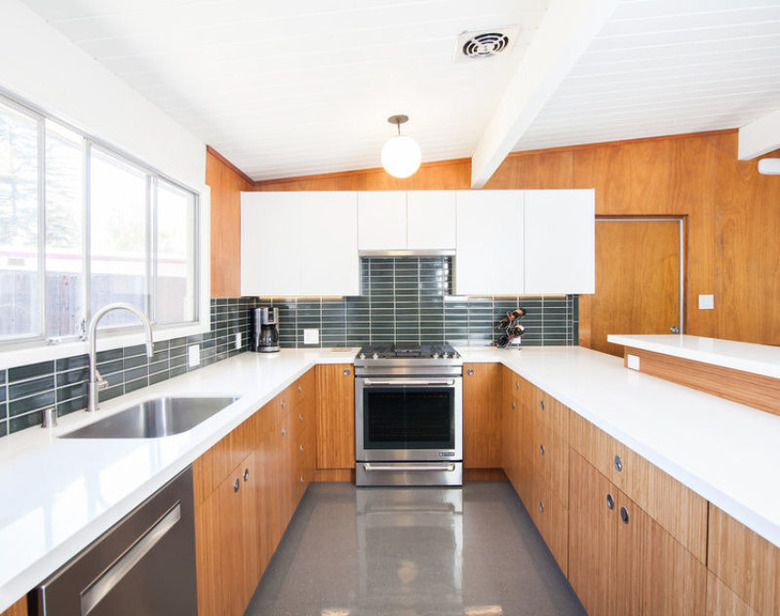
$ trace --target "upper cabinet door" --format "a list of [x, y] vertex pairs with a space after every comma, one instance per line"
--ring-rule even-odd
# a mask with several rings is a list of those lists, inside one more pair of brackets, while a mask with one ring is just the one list
[[457, 253], [455, 267], [455, 290], [458, 295], [518, 295], [524, 292], [523, 239], [523, 191], [476, 190], [478, 191], [457, 191]]
[[406, 192], [402, 191], [358, 192], [358, 249], [363, 250], [405, 250], [407, 245]]
[[456, 191], [409, 191], [407, 195], [407, 220], [408, 238], [407, 247], [411, 250], [454, 250], [456, 246]]
[[359, 262], [357, 242], [357, 196], [355, 192], [312, 192], [299, 194], [297, 233], [300, 244], [301, 265], [299, 295], [314, 296], [353, 296], [359, 294]]
[[595, 190], [530, 190], [525, 192], [524, 220], [525, 224], [525, 294], [580, 294], [595, 293]]
[[298, 294], [300, 279], [301, 255], [296, 242], [298, 224], [297, 205], [301, 193], [241, 192], [241, 296], [292, 296]]

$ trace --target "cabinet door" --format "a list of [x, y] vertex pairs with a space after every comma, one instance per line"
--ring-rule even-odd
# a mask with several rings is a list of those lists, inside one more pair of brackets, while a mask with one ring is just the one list
[[[298, 221], [289, 230], [295, 237], [298, 247], [300, 266], [299, 274], [300, 284], [297, 295], [312, 296], [359, 296], [359, 259], [357, 249], [357, 198], [355, 192], [311, 192], [298, 194]], [[257, 238], [262, 242], [265, 238]]]
[[501, 428], [501, 364], [471, 363], [463, 365], [463, 404], [464, 468], [500, 468], [501, 464], [502, 439]]
[[353, 368], [351, 364], [317, 365], [317, 384], [319, 395], [317, 444], [317, 469], [351, 469], [355, 467], [355, 413]]
[[568, 579], [588, 614], [596, 616], [614, 614], [616, 550], [617, 545], [616, 528], [618, 495], [612, 483], [573, 450], [570, 450], [569, 469], [570, 469]]
[[457, 191], [457, 252], [455, 272], [455, 289], [457, 294], [468, 295], [510, 294], [515, 295], [523, 293], [524, 285], [523, 246], [523, 191], [499, 191], [490, 190], [486, 191]]
[[300, 198], [299, 193], [278, 193], [246, 192], [241, 194], [241, 294], [245, 296], [292, 296], [298, 294], [300, 280], [301, 256], [298, 246], [296, 230], [299, 225], [297, 203]]
[[402, 191], [370, 191], [372, 192], [358, 192], [358, 246], [360, 250], [403, 250], [407, 248], [407, 230], [406, 193]]
[[525, 190], [524, 223], [524, 235], [525, 293], [532, 294], [595, 293], [595, 198], [593, 190]]
[[1, 616], [28, 616], [27, 599], [26, 597], [22, 597], [22, 598], [12, 605], [5, 611], [3, 612]]
[[454, 250], [456, 246], [456, 191], [409, 191], [407, 195], [407, 222], [408, 236], [407, 247], [412, 250]]

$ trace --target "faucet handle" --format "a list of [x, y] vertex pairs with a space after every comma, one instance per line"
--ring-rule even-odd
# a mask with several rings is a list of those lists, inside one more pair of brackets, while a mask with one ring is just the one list
[[98, 390], [103, 390], [109, 387], [109, 382], [102, 377], [97, 369], [95, 370], [96, 378], [95, 383]]

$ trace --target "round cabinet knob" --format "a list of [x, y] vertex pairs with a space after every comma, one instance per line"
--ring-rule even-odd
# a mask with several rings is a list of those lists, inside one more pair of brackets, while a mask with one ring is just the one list
[[511, 404], [511, 407], [514, 411], [516, 408], [516, 403], [513, 401]]
[[622, 460], [621, 459], [619, 455], [614, 456], [614, 465], [616, 469], [618, 472], [622, 472], [623, 466]]
[[298, 387], [298, 391], [300, 394], [303, 390], [303, 388], [301, 384], [299, 384]]
[[474, 369], [469, 368], [467, 371], [467, 375], [469, 376], [473, 376], [474, 374]]
[[243, 477], [244, 482], [247, 482], [249, 477], [249, 471], [247, 467], [244, 472]]
[[299, 446], [299, 451], [302, 452], [304, 451], [304, 446], [302, 445]]
[[606, 500], [608, 509], [613, 510], [615, 505], [614, 500], [614, 496], [613, 498], [612, 494], [608, 493], [606, 497]]
[[625, 506], [621, 507], [620, 512], [621, 518], [624, 524], [628, 524], [629, 522], [629, 514]]
[[[350, 376], [351, 372], [350, 369], [344, 369], [343, 371], [343, 375], [346, 376]], [[375, 359], [379, 356], [377, 356], [373, 358], [375, 358]]]
[[303, 484], [305, 483], [304, 477], [302, 475], [300, 478], [300, 483]]
[[286, 431], [285, 427], [282, 427], [281, 431], [281, 435], [284, 436], [286, 435]]
[[303, 421], [303, 417], [302, 414], [299, 414], [299, 422], [302, 422]]
[[283, 410], [286, 406], [286, 401], [283, 399], [281, 402], [281, 407]]
[[239, 492], [240, 486], [240, 480], [237, 478], [234, 483], [234, 492], [237, 493]]
[[540, 446], [540, 453], [543, 457], [545, 454], [545, 447], [542, 443]]
[[515, 390], [519, 390], [519, 382], [516, 381], [515, 384]]
[[544, 400], [541, 400], [540, 402], [540, 406], [541, 410], [545, 410], [545, 404]]
[[540, 501], [539, 504], [539, 511], [543, 513], [544, 511], [544, 506], [543, 502]]

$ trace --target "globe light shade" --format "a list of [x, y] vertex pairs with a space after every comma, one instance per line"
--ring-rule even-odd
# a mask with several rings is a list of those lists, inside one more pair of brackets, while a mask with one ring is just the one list
[[418, 144], [412, 137], [399, 135], [388, 139], [382, 148], [381, 153], [381, 159], [383, 168], [391, 175], [398, 178], [406, 178], [414, 174], [420, 166], [421, 162], [421, 150]]

